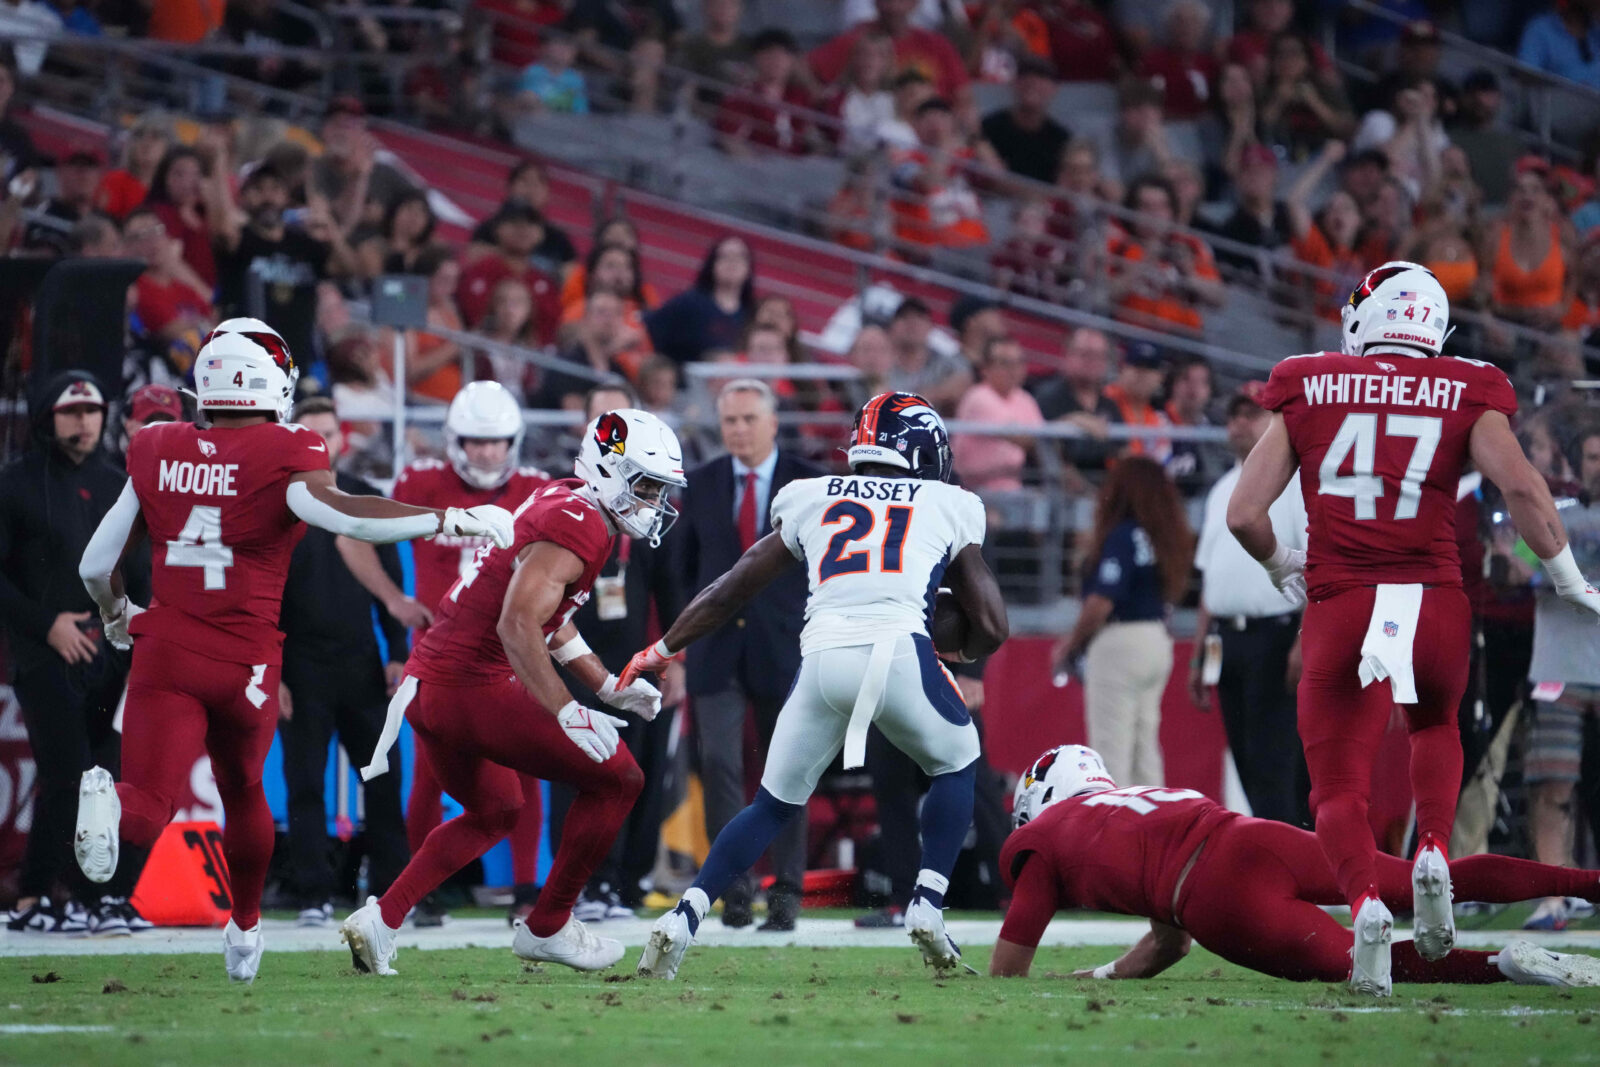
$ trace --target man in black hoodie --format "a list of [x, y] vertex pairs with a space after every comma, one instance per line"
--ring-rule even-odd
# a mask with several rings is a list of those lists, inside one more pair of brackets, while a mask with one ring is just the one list
[[[0, 471], [0, 613], [9, 634], [15, 693], [20, 704], [37, 770], [37, 791], [31, 830], [19, 878], [19, 901], [8, 917], [8, 929], [42, 932], [124, 933], [147, 925], [124, 899], [101, 898], [80, 875], [72, 851], [79, 778], [91, 765], [117, 766], [118, 738], [111, 724], [128, 670], [129, 654], [113, 649], [103, 637], [97, 609], [78, 575], [79, 561], [98, 524], [120, 494], [126, 476], [101, 450], [106, 408], [102, 385], [88, 372], [67, 371], [54, 376], [31, 399], [34, 429], [31, 451]], [[148, 570], [131, 574], [130, 598], [148, 604]], [[60, 887], [77, 892], [81, 902], [66, 901], [57, 892]]]

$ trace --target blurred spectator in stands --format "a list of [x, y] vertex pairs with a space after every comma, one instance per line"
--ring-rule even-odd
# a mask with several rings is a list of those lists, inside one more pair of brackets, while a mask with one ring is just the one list
[[1369, 263], [1380, 263], [1392, 258], [1394, 253], [1409, 237], [1412, 227], [1412, 202], [1405, 188], [1396, 178], [1389, 176], [1379, 186], [1375, 198], [1362, 209], [1363, 222], [1358, 246], [1363, 259]]
[[1455, 82], [1440, 72], [1443, 49], [1439, 26], [1427, 18], [1408, 22], [1400, 35], [1398, 58], [1389, 74], [1379, 81], [1365, 104], [1366, 109], [1383, 106], [1411, 78], [1419, 75], [1427, 77], [1435, 88], [1438, 114], [1445, 123], [1453, 121], [1459, 110], [1459, 91]]
[[1220, 305], [1226, 296], [1209, 248], [1195, 236], [1172, 231], [1177, 200], [1169, 182], [1159, 177], [1147, 175], [1137, 178], [1126, 195], [1124, 207], [1135, 214], [1114, 230], [1108, 245], [1111, 269], [1108, 292], [1119, 318], [1140, 325], [1198, 333], [1202, 326], [1201, 305]]
[[465, 261], [456, 297], [458, 306], [465, 321], [475, 325], [487, 312], [495, 286], [505, 279], [517, 280], [527, 289], [534, 311], [536, 335], [540, 343], [548, 343], [555, 338], [560, 318], [560, 299], [558, 286], [552, 278], [532, 265], [532, 255], [544, 238], [544, 221], [542, 215], [531, 207], [518, 201], [507, 201], [488, 222], [489, 234], [494, 242], [489, 251]]
[[120, 258], [123, 253], [120, 231], [115, 222], [103, 215], [92, 213], [73, 225], [68, 234], [67, 255], [86, 258]]
[[1550, 170], [1544, 160], [1529, 155], [1515, 164], [1516, 175], [1504, 218], [1487, 230], [1479, 255], [1491, 278], [1493, 312], [1498, 316], [1539, 330], [1556, 326], [1565, 313], [1566, 271], [1571, 251], [1556, 203], [1546, 185]]
[[917, 148], [891, 152], [891, 179], [896, 190], [890, 204], [897, 239], [913, 248], [902, 250], [902, 255], [915, 258], [923, 248], [955, 248], [986, 244], [990, 239], [980, 204], [965, 168], [973, 164], [998, 171], [1003, 166], [990, 146], [980, 138], [972, 142], [964, 141], [958, 131], [954, 111], [949, 101], [938, 97], [925, 101], [916, 111], [914, 122], [919, 141]]
[[166, 118], [155, 114], [147, 114], [137, 119], [125, 136], [119, 167], [106, 171], [94, 196], [94, 206], [120, 223], [146, 199], [151, 181], [170, 143], [170, 133]]
[[[577, 260], [577, 251], [566, 231], [544, 216], [550, 197], [549, 181], [543, 165], [534, 159], [525, 159], [512, 167], [507, 176], [503, 205], [517, 203], [530, 207], [541, 215], [543, 236], [530, 255], [534, 266], [552, 277], [559, 277], [563, 269]], [[612, 219], [600, 225], [591, 244], [628, 244], [637, 247], [637, 233], [625, 219]], [[493, 230], [498, 214], [484, 220], [474, 229], [466, 256], [469, 261], [492, 249], [495, 243]], [[584, 289], [581, 267], [576, 282], [568, 278], [573, 300], [580, 299]], [[565, 304], [568, 295], [564, 291], [562, 298]], [[612, 227], [621, 227], [615, 234]]]
[[[517, 279], [508, 277], [501, 280], [492, 289], [485, 313], [473, 325], [473, 330], [491, 341], [506, 345], [529, 348], [538, 346], [535, 306], [528, 289]], [[491, 353], [486, 357], [479, 355], [474, 378], [493, 378], [509, 389], [522, 401], [526, 394], [526, 386], [532, 370], [519, 358], [510, 354]]]
[[327, 200], [340, 227], [348, 234], [361, 220], [380, 224], [387, 207], [415, 187], [396, 168], [375, 158], [380, 146], [367, 128], [365, 108], [359, 100], [346, 97], [333, 100], [320, 128], [324, 150], [311, 165], [307, 193], [319, 195]]
[[23, 232], [22, 247], [29, 252], [63, 256], [69, 251], [69, 233], [75, 224], [89, 217], [93, 210], [94, 195], [103, 174], [104, 160], [96, 149], [76, 148], [60, 159], [55, 167], [57, 193], [39, 206], [41, 218], [28, 224]]
[[413, 191], [401, 195], [386, 211], [381, 232], [386, 245], [382, 268], [384, 272], [401, 274], [416, 273], [416, 265], [420, 256], [429, 249], [436, 221], [426, 193]]
[[[751, 57], [749, 44], [741, 31], [743, 0], [705, 0], [701, 6], [702, 26], [700, 32], [687, 36], [679, 42], [672, 55], [673, 64], [699, 77], [728, 85], [743, 85], [750, 77], [749, 61]], [[701, 93], [702, 100], [713, 101], [718, 92]]]
[[656, 356], [645, 361], [638, 372], [638, 390], [641, 404], [645, 410], [659, 415], [680, 413], [682, 409], [682, 398], [679, 391], [679, 372], [678, 365], [666, 357]]
[[[601, 375], [623, 375], [634, 378], [648, 353], [647, 343], [641, 347], [642, 331], [627, 325], [623, 300], [610, 290], [596, 289], [590, 293], [579, 318], [567, 332], [571, 339], [558, 353], [562, 359], [584, 366]], [[581, 408], [585, 394], [595, 385], [595, 379], [544, 368], [533, 406], [575, 410]]]
[[1363, 152], [1345, 155], [1339, 170], [1339, 188], [1349, 194], [1363, 213], [1370, 209], [1379, 196], [1389, 178], [1388, 156], [1379, 149], [1370, 149]]
[[1415, 199], [1437, 179], [1440, 169], [1439, 156], [1451, 143], [1438, 116], [1437, 91], [1433, 79], [1420, 73], [1409, 77], [1399, 84], [1386, 108], [1367, 112], [1354, 136], [1351, 147], [1357, 152], [1371, 147], [1383, 150], [1390, 160], [1390, 173], [1404, 183], [1409, 194]]
[[1058, 0], [1042, 9], [1048, 30], [1049, 53], [1061, 80], [1071, 82], [1109, 82], [1115, 80], [1122, 68], [1118, 43], [1112, 26], [1097, 7], [1086, 0]]
[[551, 33], [544, 39], [537, 61], [529, 64], [522, 70], [516, 85], [522, 104], [535, 111], [559, 114], [587, 114], [589, 110], [587, 87], [582, 74], [573, 67], [578, 54], [574, 40], [563, 34]]
[[1600, 327], [1600, 239], [1591, 233], [1581, 244], [1573, 274], [1572, 296], [1561, 324], [1561, 330], [1574, 334], [1581, 343], [1589, 344], [1597, 327]]
[[1115, 413], [1115, 406], [1103, 393], [1110, 380], [1110, 342], [1103, 332], [1091, 327], [1075, 327], [1066, 336], [1057, 375], [1035, 384], [1034, 389], [1043, 416], [1050, 421], [1068, 420], [1090, 433], [1101, 437]]
[[174, 146], [164, 155], [153, 176], [145, 203], [161, 220], [169, 233], [180, 240], [185, 261], [209, 287], [217, 284], [217, 268], [204, 199], [205, 171], [200, 154], [196, 149], [185, 146]]
[[1121, 200], [1123, 188], [1120, 182], [1105, 175], [1101, 168], [1099, 148], [1094, 140], [1080, 136], [1072, 139], [1064, 149], [1055, 181], [1056, 186], [1068, 195], [1055, 199], [1047, 227], [1050, 235], [1062, 241], [1081, 242], [1076, 254], [1080, 259], [1086, 254], [1082, 244], [1095, 242], [1094, 232], [1106, 221], [1097, 204], [1110, 204]]
[[895, 349], [887, 331], [881, 326], [869, 324], [862, 327], [846, 355], [847, 362], [861, 373], [861, 378], [853, 383], [848, 383], [852, 406], [858, 407], [873, 396], [891, 390], [890, 380], [895, 367]]
[[810, 110], [813, 106], [811, 95], [796, 79], [799, 50], [793, 36], [783, 29], [764, 30], [751, 40], [750, 48], [753, 76], [749, 85], [730, 91], [722, 96], [714, 122], [719, 145], [730, 154], [745, 155], [751, 146], [794, 155], [805, 154], [810, 148], [812, 123], [803, 115], [794, 113], [793, 109]]
[[9, 185], [12, 179], [39, 164], [39, 154], [28, 131], [12, 117], [11, 108], [17, 86], [18, 73], [11, 56], [0, 48], [0, 181]]
[[120, 451], [126, 467], [126, 446], [143, 428], [157, 423], [183, 421], [185, 417], [183, 399], [176, 389], [167, 385], [152, 383], [138, 388], [129, 396], [124, 409], [122, 441]]
[[[1045, 421], [1033, 396], [1021, 387], [1026, 376], [1026, 360], [1019, 342], [1003, 335], [987, 337], [981, 354], [981, 379], [966, 391], [955, 409], [957, 420], [1005, 424], [1021, 429], [1041, 427]], [[955, 466], [963, 486], [978, 493], [987, 490], [1021, 490], [1021, 473], [1035, 445], [1035, 437], [1023, 433], [1013, 436], [954, 434], [951, 443]]]
[[787, 362], [798, 364], [808, 362], [806, 350], [800, 338], [800, 326], [797, 314], [792, 302], [786, 297], [778, 295], [768, 295], [758, 301], [752, 317], [752, 327], [765, 327], [777, 330], [782, 336], [787, 353]]
[[1410, 237], [1397, 251], [1402, 259], [1421, 263], [1433, 272], [1450, 301], [1452, 309], [1465, 309], [1479, 306], [1484, 302], [1480, 278], [1481, 274], [1473, 238], [1475, 228], [1474, 203], [1447, 196], [1437, 188], [1419, 205], [1415, 226]]
[[[1293, 0], [1248, 0], [1246, 11], [1247, 24], [1225, 43], [1224, 52], [1227, 61], [1242, 64], [1259, 87], [1267, 83], [1273, 43], [1280, 36], [1290, 31], [1295, 15]], [[1320, 81], [1329, 81], [1337, 78], [1332, 61], [1319, 44], [1308, 40], [1314, 75]]]
[[1309, 40], [1286, 32], [1272, 42], [1267, 79], [1261, 95], [1260, 118], [1264, 141], [1282, 150], [1287, 159], [1297, 162], [1307, 158], [1329, 138], [1342, 139], [1349, 137], [1355, 123], [1336, 80], [1316, 78]]
[[821, 85], [827, 86], [837, 82], [849, 62], [858, 38], [869, 33], [879, 33], [888, 37], [893, 45], [897, 71], [918, 70], [931, 78], [936, 92], [965, 116], [971, 97], [970, 79], [959, 52], [944, 34], [910, 25], [910, 16], [917, 6], [917, 0], [878, 0], [876, 21], [861, 23], [812, 51], [808, 57], [811, 73]]
[[[1163, 390], [1166, 398], [1162, 411], [1170, 425], [1196, 428], [1220, 425], [1212, 416], [1211, 403], [1215, 394], [1213, 373], [1209, 362], [1201, 355], [1186, 352], [1173, 358]], [[1212, 442], [1174, 440], [1165, 466], [1168, 473], [1187, 495], [1202, 491], [1211, 485], [1231, 464], [1227, 448]]]
[[211, 298], [211, 289], [182, 258], [181, 242], [170, 235], [154, 212], [147, 208], [136, 208], [127, 218], [122, 238], [127, 255], [145, 262], [145, 270], [132, 286], [131, 309], [137, 321], [137, 329], [157, 351], [165, 352], [168, 365], [179, 379], [188, 372], [200, 342], [217, 321]]
[[913, 149], [918, 142], [914, 124], [916, 112], [924, 102], [938, 97], [938, 93], [929, 79], [918, 70], [905, 70], [896, 74], [891, 85], [894, 104], [894, 118], [881, 128], [884, 145], [891, 149]]
[[226, 6], [220, 37], [222, 41], [253, 53], [255, 57], [236, 56], [222, 60], [222, 68], [234, 76], [284, 90], [296, 91], [319, 77], [314, 64], [295, 58], [286, 58], [280, 51], [287, 49], [317, 49], [321, 43], [315, 26], [302, 15], [277, 7], [272, 0], [231, 0]]
[[973, 380], [971, 369], [958, 354], [943, 354], [930, 343], [934, 332], [933, 317], [928, 305], [919, 298], [907, 296], [896, 308], [889, 321], [888, 334], [895, 351], [895, 363], [890, 379], [891, 389], [917, 393], [927, 399], [943, 413], [950, 413]]
[[1036, 197], [1017, 201], [1010, 233], [990, 260], [991, 282], [996, 288], [1037, 299], [1064, 301], [1069, 299], [1068, 286], [1074, 281], [1069, 244], [1049, 234], [1052, 212], [1050, 201]]
[[681, 364], [699, 359], [712, 348], [736, 349], [755, 307], [753, 258], [749, 247], [741, 237], [729, 235], [718, 240], [710, 247], [691, 288], [669, 300], [644, 318], [654, 349]]
[[1450, 128], [1450, 139], [1467, 154], [1474, 182], [1483, 190], [1485, 203], [1492, 206], [1504, 204], [1510, 192], [1511, 172], [1506, 160], [1515, 159], [1523, 150], [1523, 139], [1501, 119], [1502, 96], [1498, 79], [1491, 70], [1480, 68], [1469, 74], [1463, 82], [1456, 122]]
[[350, 252], [350, 268], [341, 278], [342, 286], [356, 299], [370, 292], [371, 285], [384, 271], [384, 264], [388, 254], [388, 244], [381, 227], [368, 223], [362, 223], [351, 232], [346, 242]]
[[1048, 110], [1057, 88], [1055, 69], [1047, 60], [1025, 55], [1018, 63], [1011, 107], [991, 112], [982, 122], [982, 134], [1009, 171], [1046, 184], [1054, 180], [1060, 165], [1061, 153], [1070, 139], [1070, 132], [1048, 114]]
[[1141, 174], [1159, 172], [1171, 151], [1163, 126], [1162, 92], [1148, 81], [1130, 76], [1118, 85], [1116, 122], [1099, 137], [1100, 172], [1121, 187]]
[[825, 209], [827, 237], [842, 246], [860, 251], [872, 251], [877, 243], [879, 184], [875, 156], [859, 156], [846, 163], [845, 181], [830, 199]]
[[150, 13], [147, 33], [152, 39], [177, 44], [197, 44], [220, 32], [227, 9], [226, 3], [210, 3], [205, 0], [153, 0], [149, 5]]
[[982, 367], [989, 342], [995, 338], [1007, 336], [1008, 332], [1005, 317], [999, 305], [985, 298], [973, 296], [962, 296], [952, 303], [948, 316], [949, 328], [958, 340], [961, 355], [976, 372]]
[[[410, 64], [401, 87], [406, 103], [417, 120], [426, 128], [508, 140], [499, 113], [504, 99], [490, 94], [485, 64], [471, 51], [473, 46], [463, 32], [452, 32], [433, 40], [425, 57]], [[493, 38], [492, 55], [498, 56], [502, 51], [527, 57], [508, 65], [518, 70], [537, 56], [537, 37], [533, 37], [525, 44], [509, 44], [499, 35]], [[509, 0], [513, 5], [523, 0]]]
[[[1164, 383], [1165, 360], [1158, 346], [1146, 341], [1129, 342], [1121, 355], [1117, 377], [1104, 389], [1104, 397], [1110, 401], [1109, 422], [1137, 427], [1160, 428], [1169, 425], [1167, 418], [1154, 404]], [[1164, 464], [1171, 457], [1172, 443], [1166, 438], [1145, 438], [1130, 440], [1125, 446], [1126, 454], [1147, 456]]]
[[[416, 399], [448, 403], [462, 387], [461, 348], [454, 342], [426, 331], [407, 331], [407, 351], [406, 368], [409, 391]], [[463, 330], [463, 322], [455, 303], [455, 295], [460, 279], [460, 266], [447, 248], [432, 246], [421, 251], [412, 265], [413, 271], [429, 278], [427, 317], [428, 325], [454, 330]]]
[[606, 317], [608, 357], [631, 379], [642, 361], [653, 353], [642, 315], [648, 310], [638, 278], [637, 251], [614, 246], [599, 246], [591, 252], [588, 275], [588, 291], [583, 301], [563, 311], [560, 335], [563, 344], [570, 344], [576, 339], [588, 314], [588, 305], [598, 293], [613, 296], [619, 301], [620, 332], [612, 336]]
[[1172, 188], [1175, 199], [1175, 212], [1174, 221], [1181, 227], [1190, 228], [1196, 226], [1196, 215], [1205, 193], [1204, 180], [1201, 170], [1195, 163], [1174, 155], [1165, 162], [1160, 172]]
[[1342, 159], [1345, 149], [1343, 142], [1329, 140], [1312, 164], [1306, 167], [1289, 191], [1285, 202], [1289, 212], [1292, 251], [1298, 260], [1321, 271], [1340, 275], [1337, 281], [1318, 276], [1310, 281], [1308, 288], [1316, 313], [1333, 322], [1340, 322], [1340, 308], [1356, 284], [1371, 267], [1361, 256], [1358, 247], [1361, 213], [1350, 193], [1338, 188], [1327, 199], [1319, 212], [1313, 214], [1309, 203], [1327, 172]]
[[819, 106], [839, 120], [841, 127], [828, 133], [838, 141], [838, 150], [844, 156], [853, 158], [878, 149], [893, 137], [896, 120], [895, 95], [888, 89], [888, 78], [894, 62], [893, 46], [889, 38], [882, 33], [868, 32], [857, 38], [845, 73]]
[[[1261, 144], [1254, 144], [1243, 150], [1235, 182], [1237, 197], [1235, 210], [1214, 232], [1231, 241], [1270, 251], [1289, 243], [1294, 235], [1289, 205], [1277, 198], [1278, 160], [1272, 150]], [[1216, 253], [1218, 262], [1236, 271], [1265, 275], [1271, 273], [1259, 255], [1224, 249]]]
[[331, 387], [330, 392], [341, 418], [347, 425], [347, 441], [351, 453], [370, 452], [379, 453], [387, 447], [385, 421], [391, 418], [398, 398], [382, 347], [375, 336], [363, 325], [352, 325], [333, 335], [327, 348], [326, 360]]
[[1162, 90], [1164, 113], [1169, 119], [1183, 121], [1197, 119], [1208, 111], [1219, 72], [1219, 66], [1209, 40], [1212, 15], [1210, 8], [1200, 0], [1176, 0], [1164, 13], [1164, 43], [1145, 52], [1140, 61], [1138, 72]]
[[[594, 247], [615, 246], [637, 251], [640, 246], [638, 230], [631, 220], [623, 216], [613, 216], [602, 221], [595, 226], [589, 242], [592, 255]], [[587, 288], [587, 269], [584, 263], [576, 262], [566, 271], [560, 297], [563, 308], [580, 303]], [[654, 307], [661, 301], [655, 288], [643, 279], [641, 270], [640, 284], [645, 306]], [[478, 249], [480, 241], [487, 242], [488, 235], [483, 225], [473, 235], [473, 249]]]
[[1198, 132], [1202, 150], [1207, 200], [1221, 200], [1230, 189], [1233, 177], [1237, 174], [1241, 156], [1247, 147], [1261, 143], [1259, 115], [1254, 86], [1245, 67], [1237, 63], [1227, 63], [1221, 67], [1214, 83], [1216, 88], [1209, 110], [1199, 119]]
[[[38, 0], [0, 0], [0, 36], [13, 39], [10, 51], [22, 76], [30, 79], [38, 75], [44, 63], [49, 47], [48, 41], [37, 38], [53, 38], [61, 35], [63, 24], [61, 17], [49, 5]], [[35, 39], [23, 41], [24, 37]]]
[[489, 26], [490, 57], [496, 64], [520, 70], [536, 59], [545, 29], [557, 25], [566, 18], [569, 5], [565, 0], [473, 0], [471, 7], [481, 14]]
[[576, 35], [582, 52], [589, 63], [625, 81], [630, 105], [635, 112], [649, 114], [656, 112], [661, 70], [669, 50], [681, 28], [681, 20], [671, 0], [574, 0], [565, 26]]
[[1565, 0], [1552, 10], [1534, 16], [1525, 24], [1516, 56], [1523, 63], [1600, 90], [1600, 21], [1596, 17], [1596, 0]]
[[221, 317], [250, 316], [270, 322], [285, 339], [291, 352], [316, 352], [317, 284], [331, 275], [349, 274], [355, 266], [354, 257], [325, 203], [317, 200], [293, 219], [287, 218], [288, 192], [277, 173], [259, 166], [240, 183], [238, 208], [232, 205], [226, 182], [217, 182], [218, 206], [211, 216], [218, 254], [218, 311]]
[[1082, 607], [1074, 628], [1052, 650], [1052, 672], [1081, 671], [1088, 744], [1100, 753], [1114, 779], [1165, 784], [1160, 739], [1161, 701], [1173, 663], [1173, 645], [1165, 623], [1169, 612], [1184, 596], [1192, 565], [1194, 538], [1175, 487], [1157, 463], [1135, 454], [1113, 465], [1100, 494], [1092, 532], [1084, 557]]

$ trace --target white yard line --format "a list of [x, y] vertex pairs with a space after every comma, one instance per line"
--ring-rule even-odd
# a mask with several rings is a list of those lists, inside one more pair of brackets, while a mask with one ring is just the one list
[[[221, 930], [197, 928], [160, 928], [129, 937], [93, 938], [0, 931], [0, 957], [55, 955], [95, 955], [217, 953], [220, 949]], [[763, 934], [753, 928], [726, 930], [714, 916], [702, 926], [697, 944], [706, 946], [767, 947], [910, 947], [902, 930], [857, 930], [848, 919], [801, 919], [794, 934]], [[401, 950], [471, 948], [506, 949], [513, 934], [503, 919], [474, 918], [450, 921], [443, 927], [418, 930], [407, 927], [399, 936]], [[1123, 920], [1057, 919], [1049, 924], [1042, 945], [1126, 947], [1138, 938], [1142, 926]], [[1534, 932], [1461, 930], [1457, 942], [1460, 947], [1496, 949], [1519, 937], [1549, 947], [1567, 946], [1600, 953], [1600, 931]], [[268, 951], [344, 951], [337, 927], [303, 928], [288, 920], [264, 920]], [[953, 920], [947, 925], [953, 937], [963, 946], [992, 946], [1001, 928], [999, 919]], [[595, 923], [593, 929], [632, 948], [644, 945], [652, 923], [643, 919]]]

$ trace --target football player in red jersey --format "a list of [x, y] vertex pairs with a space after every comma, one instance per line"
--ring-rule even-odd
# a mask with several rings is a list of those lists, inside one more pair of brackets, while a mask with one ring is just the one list
[[[498, 504], [512, 509], [551, 480], [537, 469], [517, 466], [525, 425], [515, 397], [496, 381], [480, 381], [467, 384], [450, 402], [444, 424], [447, 461], [422, 459], [404, 468], [395, 485], [392, 498], [410, 504], [435, 507]], [[483, 538], [439, 538], [414, 545], [416, 600], [431, 613], [454, 582], [471, 569]], [[510, 836], [514, 887], [513, 917], [525, 917], [534, 899], [543, 812], [538, 780], [524, 777], [521, 783], [525, 802]], [[412, 784], [406, 811], [406, 831], [411, 852], [419, 851], [429, 832], [440, 824], [442, 809], [440, 784], [421, 749], [415, 752]], [[438, 925], [444, 916], [426, 900], [419, 904], [415, 921], [420, 925]], [[420, 627], [413, 639], [420, 643], [427, 629]]]
[[464, 808], [463, 814], [435, 828], [382, 898], [371, 898], [345, 921], [341, 930], [358, 971], [392, 975], [396, 933], [408, 911], [452, 874], [497, 843], [515, 824], [524, 800], [518, 774], [567, 783], [577, 791], [547, 883], [526, 920], [516, 919], [513, 949], [518, 956], [590, 971], [610, 967], [624, 953], [620, 942], [595, 936], [571, 914], [572, 906], [609, 849], [642, 786], [644, 777], [626, 747], [619, 747], [615, 718], [574, 701], [554, 666], [560, 663], [609, 705], [650, 720], [660, 711], [660, 693], [643, 680], [623, 686], [588, 648], [570, 620], [610, 556], [616, 532], [657, 544], [677, 514], [665, 497], [670, 488], [684, 486], [681, 449], [673, 432], [651, 413], [624, 408], [602, 414], [587, 426], [576, 462], [577, 478], [555, 482], [528, 498], [516, 511], [514, 541], [508, 548], [484, 548], [441, 601], [435, 621], [413, 651], [373, 762], [361, 772], [366, 779], [383, 772], [403, 713], [440, 783]]
[[[232, 319], [219, 324], [199, 351], [195, 368], [198, 405], [212, 425], [172, 423], [147, 427], [131, 441], [128, 456], [129, 482], [90, 540], [79, 573], [100, 608], [108, 639], [123, 649], [135, 644], [124, 717], [121, 785], [100, 767], [84, 772], [74, 850], [85, 875], [95, 882], [119, 881], [116, 892], [130, 896], [139, 867], [170, 819], [189, 770], [202, 750], [209, 754], [226, 817], [224, 847], [233, 893], [233, 911], [224, 933], [225, 961], [230, 979], [253, 981], [263, 952], [258, 908], [275, 835], [261, 783], [263, 764], [275, 730], [282, 634], [277, 628], [287, 567], [306, 522], [355, 539], [380, 543], [446, 534], [484, 536], [509, 544], [512, 516], [498, 507], [442, 511], [342, 493], [335, 486], [321, 435], [284, 423], [298, 373], [281, 336], [257, 319]], [[151, 606], [144, 610], [125, 599], [120, 568], [123, 555], [147, 533], [154, 547]]]
[[[1027, 976], [1046, 926], [1057, 909], [1080, 908], [1147, 917], [1151, 930], [1120, 958], [1074, 977], [1130, 979], [1154, 977], [1184, 958], [1192, 940], [1231, 962], [1271, 976], [1302, 981], [1342, 982], [1351, 972], [1352, 932], [1321, 909], [1344, 901], [1314, 835], [1283, 823], [1237, 815], [1190, 789], [1118, 788], [1094, 750], [1070, 744], [1045, 752], [1019, 782], [1014, 805], [1016, 828], [1001, 851], [1001, 876], [1015, 891], [989, 966], [995, 976]], [[1394, 977], [1403, 982], [1600, 985], [1600, 959], [1550, 953], [1525, 941], [1514, 941], [1498, 953], [1461, 950], [1429, 962], [1410, 941], [1394, 947]], [[1554, 893], [1600, 900], [1600, 872], [1568, 869], [1500, 856], [1478, 855], [1454, 863], [1457, 886], [1468, 900], [1508, 902]], [[1411, 866], [1396, 857], [1381, 856], [1376, 863], [1377, 888], [1385, 900], [1402, 905], [1411, 891]]]
[[[1440, 354], [1449, 332], [1449, 302], [1432, 272], [1413, 263], [1390, 262], [1366, 275], [1343, 311], [1343, 351], [1288, 358], [1275, 367], [1261, 401], [1273, 420], [1245, 463], [1228, 508], [1228, 524], [1245, 549], [1264, 564], [1278, 588], [1310, 598], [1304, 616], [1298, 724], [1312, 781], [1317, 836], [1355, 918], [1356, 946], [1351, 983], [1356, 990], [1387, 996], [1392, 918], [1379, 893], [1377, 851], [1367, 816], [1373, 759], [1395, 703], [1402, 707], [1411, 734], [1410, 774], [1420, 838], [1412, 873], [1416, 949], [1429, 961], [1444, 957], [1455, 941], [1447, 844], [1453, 827], [1463, 759], [1456, 718], [1468, 671], [1470, 609], [1461, 585], [1454, 516], [1459, 476], [1469, 460], [1500, 489], [1520, 533], [1543, 561], [1559, 595], [1600, 614], [1600, 596], [1579, 573], [1545, 482], [1525, 458], [1509, 424], [1517, 403], [1506, 376], [1491, 365]], [[1298, 467], [1309, 520], [1307, 552], [1290, 550], [1276, 542], [1267, 511]]]

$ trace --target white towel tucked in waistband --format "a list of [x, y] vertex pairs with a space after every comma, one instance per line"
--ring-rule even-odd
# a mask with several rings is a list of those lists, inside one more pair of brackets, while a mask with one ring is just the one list
[[1361, 649], [1359, 674], [1363, 688], [1376, 680], [1389, 679], [1396, 703], [1413, 704], [1417, 702], [1413, 665], [1413, 650], [1424, 590], [1422, 584], [1379, 584], [1376, 589], [1373, 611]]
[[896, 636], [874, 642], [861, 678], [860, 688], [846, 730], [843, 749], [843, 767], [847, 770], [863, 767], [868, 731], [881, 706], [888, 675], [900, 637]]
[[387, 708], [385, 721], [371, 760], [360, 772], [363, 782], [368, 781], [387, 772], [389, 768], [387, 754], [397, 740], [401, 723], [406, 709], [415, 696], [418, 686], [418, 678], [407, 675], [403, 679]]

